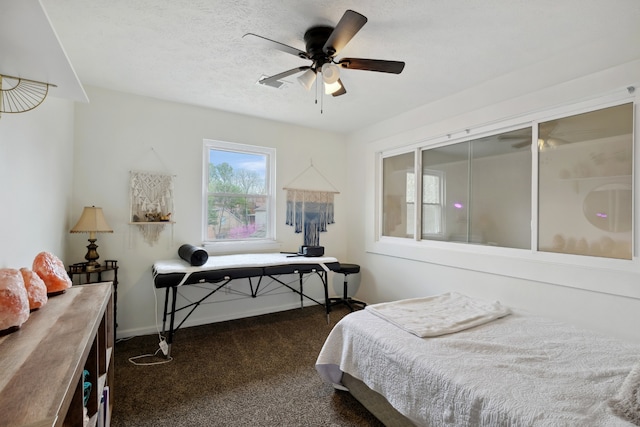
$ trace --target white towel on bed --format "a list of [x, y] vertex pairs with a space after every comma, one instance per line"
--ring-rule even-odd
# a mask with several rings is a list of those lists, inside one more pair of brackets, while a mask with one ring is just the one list
[[456, 332], [477, 326], [505, 316], [511, 313], [510, 309], [501, 305], [498, 301], [490, 302], [471, 298], [459, 293], [452, 292], [428, 297], [408, 299], [365, 306], [370, 312], [419, 337], [433, 337]]

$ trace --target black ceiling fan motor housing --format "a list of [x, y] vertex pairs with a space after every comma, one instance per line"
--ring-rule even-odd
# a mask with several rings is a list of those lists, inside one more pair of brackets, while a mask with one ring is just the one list
[[306, 46], [306, 51], [311, 59], [319, 66], [321, 66], [325, 63], [330, 62], [330, 53], [324, 53], [323, 47], [334, 29], [333, 27], [325, 26], [316, 26], [308, 29], [304, 35], [304, 39]]

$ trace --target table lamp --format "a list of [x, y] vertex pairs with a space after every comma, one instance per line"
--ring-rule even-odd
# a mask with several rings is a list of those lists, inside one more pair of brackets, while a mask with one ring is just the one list
[[103, 208], [92, 206], [90, 207], [86, 207], [85, 206], [80, 218], [76, 224], [70, 231], [70, 233], [89, 233], [89, 237], [88, 241], [91, 243], [87, 246], [88, 251], [84, 258], [88, 261], [87, 266], [87, 270], [92, 270], [98, 268], [99, 264], [96, 260], [100, 257], [97, 252], [96, 237], [96, 233], [113, 233], [113, 231], [106, 222], [102, 209]]

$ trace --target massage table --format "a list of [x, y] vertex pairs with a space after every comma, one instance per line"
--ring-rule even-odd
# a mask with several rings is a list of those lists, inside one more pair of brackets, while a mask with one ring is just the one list
[[[165, 290], [162, 331], [168, 345], [166, 356], [170, 356], [175, 333], [201, 304], [217, 292], [223, 289], [234, 280], [247, 279], [250, 287], [250, 296], [254, 298], [260, 295], [263, 278], [269, 278], [274, 282], [291, 290], [299, 295], [302, 308], [305, 298], [325, 307], [328, 321], [330, 310], [328, 291], [328, 272], [338, 270], [340, 265], [336, 258], [324, 256], [316, 257], [307, 257], [295, 254], [281, 253], [260, 253], [256, 254], [240, 254], [215, 256], [209, 257], [204, 265], [194, 266], [182, 259], [175, 259], [155, 262], [152, 268], [154, 287]], [[178, 288], [191, 285], [205, 285], [211, 287], [204, 296], [193, 302], [188, 301], [177, 308]], [[303, 278], [307, 275], [317, 275], [321, 279], [324, 289], [324, 303], [319, 301], [304, 293]], [[298, 289], [280, 279], [280, 276], [298, 274]], [[188, 311], [176, 326], [176, 313], [184, 310]], [[169, 324], [167, 331], [167, 320]]]

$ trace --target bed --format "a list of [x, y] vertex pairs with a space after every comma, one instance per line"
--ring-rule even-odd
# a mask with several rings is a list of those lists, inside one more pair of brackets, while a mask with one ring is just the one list
[[[376, 304], [343, 317], [330, 333], [317, 359], [316, 368], [321, 377], [336, 388], [349, 391], [387, 426], [629, 426], [639, 422], [640, 344], [625, 342], [545, 318], [506, 309], [506, 313], [473, 325], [469, 322], [461, 328], [445, 328], [442, 334], [431, 334], [418, 326], [405, 324], [377, 311]], [[452, 293], [437, 296], [478, 301]], [[429, 298], [404, 300], [398, 303], [424, 303]], [[448, 308], [439, 312], [442, 318], [454, 312]]]
[[[175, 333], [201, 304], [234, 280], [248, 279], [250, 288], [250, 297], [258, 297], [263, 289], [263, 278], [266, 278], [299, 294], [301, 307], [305, 298], [325, 307], [327, 318], [329, 318], [330, 306], [328, 296], [328, 272], [338, 270], [340, 265], [336, 258], [324, 256], [316, 257], [307, 257], [285, 253], [259, 253], [255, 254], [247, 254], [225, 255], [209, 257], [203, 265], [192, 265], [184, 259], [175, 259], [155, 262], [152, 268], [154, 287], [165, 290], [162, 333], [166, 334], [167, 354], [169, 357]], [[178, 288], [189, 285], [208, 286], [211, 290], [197, 301], [186, 301], [183, 305], [177, 306]], [[316, 300], [304, 292], [304, 278], [310, 274], [320, 277], [324, 290], [324, 302]], [[293, 287], [290, 283], [281, 280], [280, 276], [294, 274], [298, 276], [297, 287]], [[186, 313], [176, 325], [176, 314], [182, 311]]]

